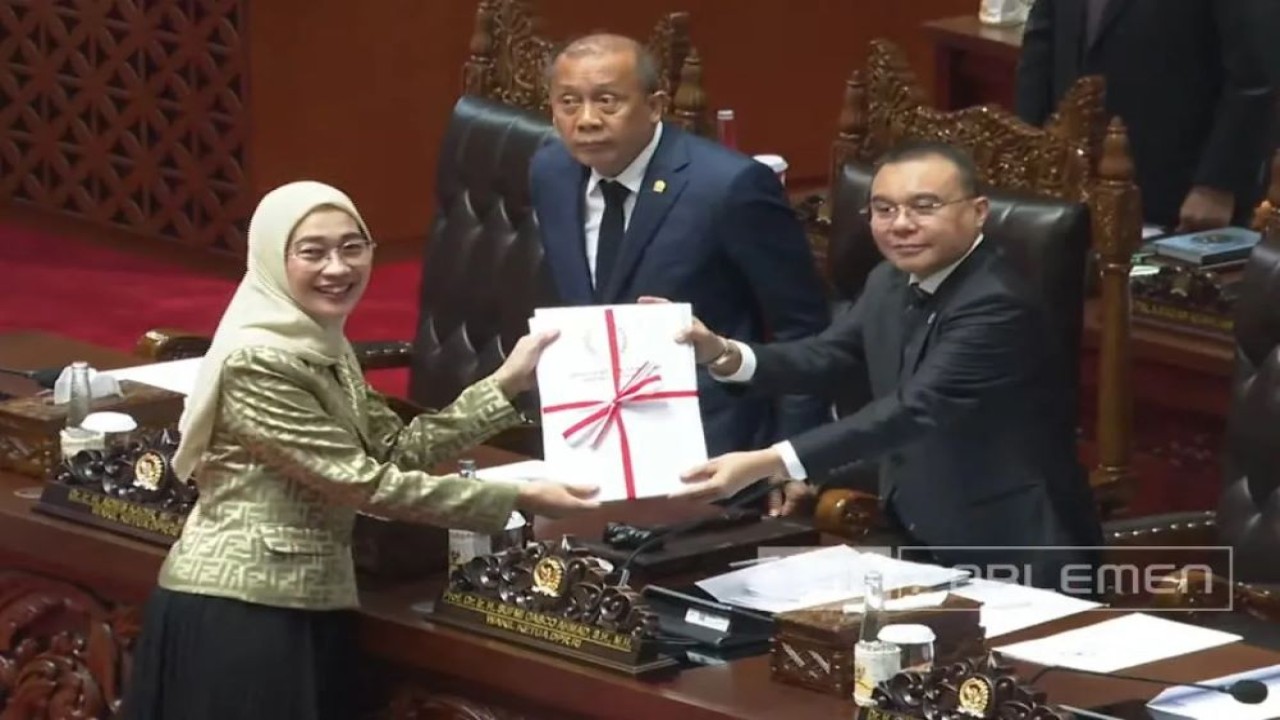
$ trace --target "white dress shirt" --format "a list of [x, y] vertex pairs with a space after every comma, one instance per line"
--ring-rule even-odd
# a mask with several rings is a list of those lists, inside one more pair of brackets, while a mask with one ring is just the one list
[[625, 169], [615, 177], [606, 178], [593, 169], [585, 187], [585, 252], [593, 286], [595, 282], [599, 235], [605, 209], [605, 200], [600, 185], [601, 180], [612, 180], [625, 186], [629, 191], [624, 204], [624, 230], [628, 227], [647, 169], [662, 135], [662, 123], [658, 123], [648, 144]]
[[[981, 232], [963, 256], [947, 266], [923, 278], [919, 278], [912, 274], [909, 283], [918, 285], [922, 290], [931, 295], [935, 293], [941, 285], [952, 273], [973, 251], [984, 240]], [[714, 379], [724, 382], [748, 382], [754, 375], [757, 363], [755, 355], [749, 345], [735, 340], [730, 340], [736, 347], [740, 354], [741, 362], [737, 371], [727, 376], [718, 376], [714, 373], [709, 373]], [[778, 452], [790, 477], [799, 481], [807, 478], [807, 472], [790, 442], [785, 440], [774, 444], [773, 449]]]

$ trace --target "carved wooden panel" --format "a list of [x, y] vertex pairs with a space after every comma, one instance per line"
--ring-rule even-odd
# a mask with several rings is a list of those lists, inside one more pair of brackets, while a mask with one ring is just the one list
[[1071, 200], [1084, 201], [1106, 128], [1101, 78], [1087, 77], [1073, 86], [1043, 130], [1024, 124], [1008, 111], [994, 106], [981, 106], [946, 112], [930, 106], [903, 55], [889, 42], [874, 41], [865, 68], [855, 71], [848, 81], [840, 119], [840, 133], [835, 145], [834, 167], [838, 168], [848, 158], [868, 163], [907, 138], [946, 142], [966, 149], [972, 155], [983, 181], [1007, 190], [1020, 190]]
[[0, 715], [8, 720], [62, 720], [66, 718], [109, 718], [118, 711], [130, 666], [128, 652], [139, 631], [140, 609], [131, 606], [111, 607], [89, 593], [64, 581], [22, 572], [0, 572]]
[[[463, 79], [464, 92], [530, 110], [550, 112], [545, 72], [559, 45], [542, 34], [541, 19], [534, 10], [530, 0], [479, 0], [470, 45], [470, 56], [464, 66]], [[690, 41], [687, 12], [674, 12], [663, 15], [645, 43], [658, 62], [662, 89], [670, 97], [665, 118], [695, 133], [710, 133], [711, 124], [707, 121], [706, 98], [701, 86], [701, 62]]]
[[246, 53], [244, 0], [8, 0], [0, 5], [0, 197], [162, 239], [218, 249], [241, 249], [249, 209], [246, 199]]

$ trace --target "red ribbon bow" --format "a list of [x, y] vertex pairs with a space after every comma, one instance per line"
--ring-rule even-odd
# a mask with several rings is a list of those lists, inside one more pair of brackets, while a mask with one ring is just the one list
[[[656, 391], [662, 379], [654, 364], [646, 362], [623, 383], [616, 323], [613, 309], [607, 308], [605, 314], [611, 374], [614, 391], [613, 397], [605, 400], [592, 400], [567, 403], [543, 407], [543, 413], [588, 409], [588, 413], [562, 433], [566, 440], [573, 441], [590, 435], [592, 448], [597, 447], [610, 428], [616, 426], [618, 430], [627, 498], [635, 499], [634, 473], [630, 448], [622, 411], [627, 406], [634, 403], [678, 398], [697, 397], [696, 391]], [[588, 435], [580, 435], [586, 430]]]

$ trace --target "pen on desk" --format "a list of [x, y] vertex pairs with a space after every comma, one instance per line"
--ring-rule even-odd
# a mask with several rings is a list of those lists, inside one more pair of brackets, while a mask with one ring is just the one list
[[766, 556], [750, 559], [730, 562], [727, 567], [736, 568], [750, 566], [779, 559], [782, 556]]

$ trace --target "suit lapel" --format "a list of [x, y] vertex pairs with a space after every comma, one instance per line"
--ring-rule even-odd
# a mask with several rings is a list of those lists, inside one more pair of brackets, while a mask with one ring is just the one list
[[1098, 28], [1094, 38], [1086, 52], [1090, 51], [1100, 43], [1102, 39], [1109, 31], [1116, 20], [1128, 6], [1131, 0], [1108, 0], [1100, 19]]
[[562, 301], [569, 304], [592, 304], [594, 300], [590, 272], [586, 257], [585, 227], [585, 186], [590, 173], [588, 169], [573, 161], [566, 153], [565, 161], [569, 168], [555, 176], [573, 177], [574, 181], [548, 183], [547, 191], [551, 196], [548, 204], [549, 216], [542, 218], [541, 230], [551, 270], [557, 279], [557, 284], [563, 294]]
[[688, 163], [688, 151], [683, 134], [673, 126], [664, 125], [662, 137], [649, 164], [630, 219], [613, 273], [602, 297], [605, 303], [619, 302], [646, 248], [656, 235], [663, 221], [685, 187], [687, 180], [683, 172]]
[[904, 379], [914, 374], [923, 358], [935, 328], [937, 318], [945, 307], [950, 298], [978, 268], [989, 261], [988, 254], [995, 251], [992, 245], [993, 240], [986, 238], [970, 254], [945, 280], [923, 310], [919, 322], [914, 325], [910, 336], [906, 341], [903, 352], [903, 363], [900, 378]]

